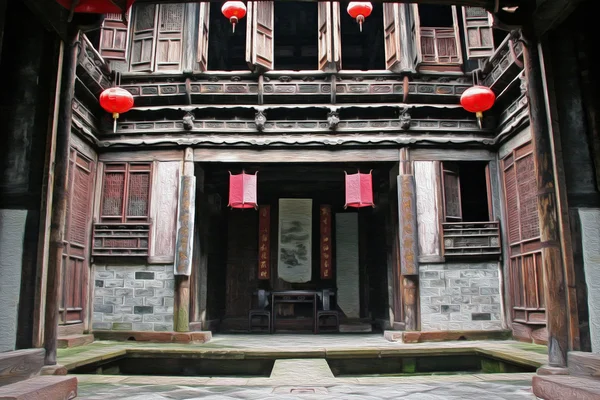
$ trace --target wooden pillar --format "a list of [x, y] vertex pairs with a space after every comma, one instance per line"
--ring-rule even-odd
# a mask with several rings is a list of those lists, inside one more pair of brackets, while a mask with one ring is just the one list
[[557, 213], [556, 182], [554, 174], [552, 141], [544, 103], [543, 80], [537, 41], [534, 35], [532, 25], [523, 27], [523, 36], [525, 43], [523, 47], [523, 54], [529, 106], [529, 113], [536, 164], [537, 186], [537, 202], [539, 218], [543, 265], [548, 341], [548, 349], [549, 365], [553, 367], [566, 367], [569, 338], [569, 318], [567, 304], [565, 274], [562, 261], [560, 241], [560, 232]]
[[4, 34], [5, 18], [6, 14], [7, 0], [0, 0], [0, 61], [1, 61], [3, 38]]
[[418, 330], [418, 256], [417, 235], [416, 191], [414, 177], [408, 153], [408, 149], [405, 148], [400, 150], [400, 166], [398, 180], [398, 200], [399, 234], [400, 261], [402, 281], [402, 301], [404, 313], [405, 325], [405, 330], [410, 331]]
[[45, 365], [56, 365], [57, 338], [58, 334], [59, 310], [61, 275], [63, 260], [64, 236], [68, 195], [67, 190], [67, 179], [69, 163], [69, 142], [72, 119], [72, 105], [74, 97], [76, 71], [79, 53], [79, 33], [74, 33], [70, 37], [64, 57], [59, 116], [56, 139], [56, 153], [54, 171], [53, 207], [50, 226], [49, 254], [47, 271], [46, 302], [44, 330]]
[[190, 319], [190, 278], [192, 270], [194, 235], [195, 201], [195, 183], [193, 153], [192, 148], [185, 149], [183, 174], [181, 178], [180, 195], [179, 199], [175, 262], [174, 270], [176, 286], [176, 301], [174, 309], [174, 329], [178, 332], [188, 332]]

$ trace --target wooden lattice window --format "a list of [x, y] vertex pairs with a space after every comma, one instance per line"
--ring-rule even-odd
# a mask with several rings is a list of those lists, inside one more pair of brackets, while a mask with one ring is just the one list
[[413, 11], [417, 24], [417, 33], [416, 44], [420, 47], [421, 59], [423, 63], [431, 65], [440, 64], [462, 64], [462, 59], [460, 41], [458, 30], [458, 24], [457, 11], [455, 6], [434, 5], [420, 5], [413, 4]]
[[149, 216], [151, 164], [147, 163], [112, 163], [105, 164], [104, 171], [102, 191], [101, 212], [100, 218], [102, 222], [148, 222]]

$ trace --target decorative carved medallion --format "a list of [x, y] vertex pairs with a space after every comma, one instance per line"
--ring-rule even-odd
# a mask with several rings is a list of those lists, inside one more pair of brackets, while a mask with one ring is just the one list
[[411, 116], [408, 112], [407, 109], [403, 109], [399, 117], [400, 121], [400, 128], [403, 130], [407, 130], [410, 128], [411, 124]]
[[183, 120], [183, 126], [185, 130], [192, 130], [194, 126], [194, 118], [195, 120], [193, 113], [189, 112], [188, 112], [184, 115]]
[[336, 129], [340, 121], [338, 112], [336, 111], [330, 111], [327, 118], [328, 124], [329, 129], [334, 130]]
[[261, 112], [260, 109], [255, 115], [255, 121], [256, 127], [258, 131], [263, 131], [265, 127], [266, 119], [266, 117], [262, 110]]

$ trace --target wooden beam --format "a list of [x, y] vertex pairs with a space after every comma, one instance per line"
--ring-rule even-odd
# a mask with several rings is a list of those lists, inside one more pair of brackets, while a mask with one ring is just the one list
[[366, 151], [364, 149], [346, 150], [332, 150], [290, 149], [266, 150], [238, 149], [218, 149], [196, 148], [194, 151], [194, 159], [199, 162], [248, 162], [271, 163], [310, 162], [351, 162], [374, 161], [398, 161], [398, 149], [374, 149]]
[[48, 29], [55, 32], [64, 41], [68, 41], [68, 22], [67, 22], [69, 11], [53, 0], [24, 0], [24, 2], [27, 6], [41, 21]]
[[537, 203], [539, 219], [544, 281], [546, 314], [548, 335], [548, 358], [550, 367], [566, 367], [569, 344], [569, 310], [567, 306], [567, 290], [562, 262], [560, 226], [558, 222], [557, 213], [556, 179], [554, 174], [552, 141], [544, 103], [543, 80], [537, 41], [531, 25], [523, 27], [523, 37], [525, 41], [523, 52], [529, 104], [529, 112], [536, 166], [537, 184]]

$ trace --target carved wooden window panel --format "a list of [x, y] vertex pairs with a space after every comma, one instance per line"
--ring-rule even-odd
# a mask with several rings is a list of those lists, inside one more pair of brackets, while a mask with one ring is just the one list
[[537, 206], [537, 187], [532, 143], [528, 143], [515, 149], [502, 160], [504, 193], [506, 209], [507, 237], [509, 248], [509, 288], [512, 305], [512, 318], [514, 322], [536, 325], [544, 325], [546, 321], [541, 247]]
[[444, 217], [447, 222], [460, 221], [462, 220], [462, 211], [460, 187], [459, 167], [454, 163], [443, 162], [442, 165], [442, 188], [444, 204]]
[[135, 3], [132, 18], [132, 30], [130, 64], [131, 71], [147, 72], [162, 71], [178, 71], [182, 69], [183, 55], [183, 32], [185, 16], [185, 4], [179, 3], [165, 4]]
[[[101, 28], [99, 52], [104, 59], [108, 60], [125, 61], [126, 59], [127, 47], [128, 27], [122, 20], [122, 14], [112, 13], [110, 14], [106, 14]], [[126, 20], [130, 20], [128, 16]]]
[[463, 23], [463, 32], [465, 40], [467, 59], [487, 58], [493, 55], [495, 49], [494, 46], [493, 29], [492, 31], [493, 20], [491, 15], [485, 8], [479, 7], [462, 7]]
[[421, 15], [419, 15], [419, 5], [412, 3], [412, 16], [413, 20], [410, 21], [411, 31], [414, 31], [413, 44], [417, 49], [420, 55], [416, 57], [417, 62], [427, 65], [457, 65], [462, 64], [462, 59], [460, 41], [458, 30], [458, 24], [457, 11], [455, 6], [451, 6], [452, 23], [448, 23], [441, 26], [425, 26], [421, 21]]
[[105, 164], [103, 181], [100, 220], [103, 222], [148, 222], [149, 218], [149, 214], [151, 169], [151, 164], [147, 163], [112, 163]]

